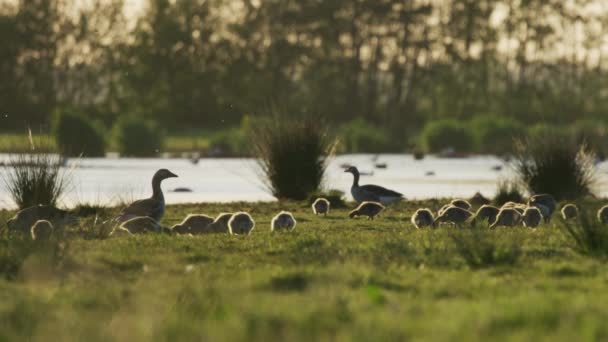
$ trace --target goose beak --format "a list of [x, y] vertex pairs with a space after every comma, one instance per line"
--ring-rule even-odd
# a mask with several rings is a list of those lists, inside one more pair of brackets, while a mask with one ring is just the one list
[[170, 178], [178, 178], [178, 175], [174, 174], [175, 173], [170, 172], [169, 175]]

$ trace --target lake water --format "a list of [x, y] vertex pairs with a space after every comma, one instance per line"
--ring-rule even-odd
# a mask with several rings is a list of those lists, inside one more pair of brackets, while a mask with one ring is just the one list
[[[101, 158], [97, 159], [75, 159], [68, 161], [67, 166], [73, 177], [69, 191], [62, 200], [62, 204], [68, 207], [78, 203], [109, 204], [147, 197], [151, 194], [150, 179], [158, 168], [167, 168], [180, 176], [162, 183], [167, 203], [251, 201], [274, 201], [259, 180], [256, 162], [251, 159], [202, 159], [195, 165], [187, 159], [135, 159]], [[399, 191], [409, 199], [421, 199], [437, 197], [469, 197], [478, 191], [489, 198], [495, 194], [497, 180], [509, 178], [513, 172], [500, 158], [482, 156], [457, 159], [445, 159], [429, 156], [417, 162], [411, 155], [342, 155], [333, 159], [329, 165], [326, 187], [345, 191], [350, 199], [349, 189], [352, 182], [352, 175], [343, 172], [341, 165], [346, 163], [358, 166], [360, 171], [373, 174], [361, 177], [361, 184], [377, 184]], [[608, 195], [608, 163], [598, 164], [601, 195]], [[10, 208], [14, 206], [2, 183], [0, 189], [0, 208]], [[387, 169], [374, 168], [375, 163], [387, 163]], [[193, 192], [173, 192], [177, 188], [188, 188]], [[0, 154], [0, 161], [7, 161], [8, 156]], [[0, 167], [0, 181], [6, 170]], [[503, 169], [496, 170], [497, 165]]]

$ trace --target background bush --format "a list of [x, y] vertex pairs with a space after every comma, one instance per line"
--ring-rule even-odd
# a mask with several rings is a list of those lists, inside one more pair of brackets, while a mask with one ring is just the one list
[[163, 146], [164, 138], [164, 131], [153, 121], [135, 116], [127, 116], [119, 119], [116, 124], [113, 131], [114, 139], [117, 149], [121, 156], [132, 157], [150, 157], [158, 155]]
[[470, 126], [475, 138], [476, 150], [481, 153], [502, 155], [511, 152], [514, 140], [526, 136], [526, 131], [524, 126], [515, 120], [509, 117], [487, 116], [482, 116], [471, 119]]
[[429, 122], [425, 125], [421, 134], [421, 145], [425, 148], [427, 152], [439, 152], [447, 148], [453, 148], [459, 152], [470, 152], [474, 144], [474, 140], [472, 135], [465, 125], [453, 120], [445, 119], [447, 120], [438, 120]]
[[570, 138], [565, 138], [559, 133], [548, 132], [542, 135], [531, 136], [524, 140], [518, 142], [515, 146], [514, 168], [520, 183], [526, 186], [529, 193], [548, 193], [552, 195], [558, 200], [574, 200], [594, 193], [595, 180], [595, 157], [584, 145], [580, 145]]
[[319, 190], [323, 181], [328, 160], [333, 153], [336, 141], [329, 134], [324, 124], [319, 119], [312, 116], [304, 116], [300, 118], [289, 118], [276, 112], [272, 120], [265, 120], [263, 124], [255, 125], [250, 135], [253, 149], [263, 174], [263, 180], [270, 192], [279, 199], [305, 200], [308, 195]]
[[82, 115], [70, 112], [55, 112], [52, 121], [52, 133], [55, 139], [58, 148], [63, 155], [70, 156], [102, 157], [105, 156], [105, 141], [101, 129], [89, 119]]
[[361, 118], [358, 118], [343, 125], [339, 130], [340, 141], [342, 150], [349, 153], [379, 153], [394, 150], [390, 145], [389, 141], [390, 141], [384, 130], [373, 127], [372, 125]]
[[524, 192], [521, 187], [517, 182], [504, 180], [498, 182], [496, 194], [492, 202], [499, 207], [508, 202], [524, 203]]

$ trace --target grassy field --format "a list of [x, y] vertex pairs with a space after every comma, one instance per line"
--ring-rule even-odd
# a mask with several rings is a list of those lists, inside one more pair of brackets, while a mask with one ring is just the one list
[[[379, 341], [408, 340], [608, 340], [608, 266], [604, 260], [579, 255], [573, 249], [573, 241], [560, 229], [558, 220], [534, 230], [524, 229], [471, 230], [446, 227], [417, 230], [409, 223], [411, 213], [421, 205], [438, 209], [440, 202], [407, 202], [388, 209], [384, 216], [373, 221], [345, 219], [348, 209], [335, 210], [327, 217], [314, 217], [306, 203], [248, 203], [169, 206], [164, 221], [166, 225], [177, 223], [188, 213], [217, 213], [238, 210], [249, 210], [258, 223], [252, 235], [245, 237], [222, 235], [187, 237], [183, 236], [153, 235], [104, 239], [89, 216], [64, 241], [43, 246], [13, 238], [0, 238], [0, 341], [30, 340], [87, 341], [127, 340], [208, 340], [212, 341], [371, 340]], [[299, 221], [296, 230], [288, 233], [271, 233], [268, 228], [272, 215], [282, 209], [291, 210]], [[12, 213], [0, 212], [1, 220]], [[103, 216], [110, 217], [114, 212], [106, 211]]]

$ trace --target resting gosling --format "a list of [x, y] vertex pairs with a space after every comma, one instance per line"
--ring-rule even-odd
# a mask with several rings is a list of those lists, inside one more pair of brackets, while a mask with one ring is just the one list
[[251, 215], [245, 212], [238, 212], [233, 215], [228, 222], [228, 226], [230, 234], [241, 235], [249, 235], [255, 226], [255, 222], [251, 216]]
[[458, 207], [454, 206], [450, 206], [442, 212], [442, 214], [435, 219], [435, 224], [440, 223], [450, 223], [458, 225], [464, 224], [467, 220], [473, 216], [473, 213], [465, 209]]
[[327, 199], [323, 198], [317, 198], [312, 205], [312, 209], [314, 214], [317, 215], [322, 215], [326, 216], [329, 212], [330, 208], [330, 203]]
[[190, 214], [179, 224], [174, 226], [171, 230], [179, 234], [188, 234], [186, 233], [199, 234], [210, 233], [212, 232], [209, 226], [214, 222], [213, 218], [209, 216], [200, 214]]
[[453, 206], [452, 204], [446, 204], [442, 206], [438, 211], [437, 216], [441, 216], [447, 209]]
[[210, 225], [209, 230], [214, 232], [217, 233], [229, 233], [229, 229], [228, 224], [229, 220], [232, 218], [233, 214], [231, 213], [220, 213]]
[[422, 227], [433, 226], [434, 226], [434, 218], [433, 214], [430, 209], [425, 208], [423, 209], [418, 209], [414, 214], [411, 219], [412, 224], [418, 229]]
[[53, 233], [54, 229], [52, 223], [47, 220], [38, 220], [30, 229], [32, 240], [49, 240]]
[[490, 228], [494, 228], [500, 226], [514, 227], [520, 224], [522, 220], [522, 215], [519, 211], [514, 208], [507, 207], [500, 210], [497, 216], [495, 221], [490, 226]]
[[373, 220], [375, 216], [376, 216], [385, 209], [385, 206], [378, 202], [364, 201], [357, 208], [353, 210], [349, 213], [349, 218], [354, 218], [360, 216], [366, 216], [370, 219]]
[[73, 217], [66, 211], [57, 208], [51, 205], [37, 205], [23, 209], [18, 212], [10, 219], [5, 223], [10, 231], [12, 231], [26, 234], [30, 234], [32, 226], [39, 220], [46, 220], [53, 223], [59, 228], [64, 224], [70, 223], [78, 220], [74, 217]]
[[471, 204], [467, 201], [463, 199], [455, 199], [450, 202], [451, 205], [467, 210], [469, 210], [472, 208]]
[[477, 211], [474, 218], [472, 222], [474, 224], [479, 221], [484, 221], [488, 223], [489, 224], [493, 223], [495, 221], [500, 209], [494, 206], [488, 205], [482, 205]]
[[145, 216], [139, 216], [141, 217], [136, 217], [128, 220], [122, 223], [119, 227], [126, 229], [133, 234], [137, 234], [149, 232], [159, 232], [163, 229], [158, 222], [152, 218]]
[[561, 213], [564, 220], [575, 219], [578, 215], [578, 207], [573, 204], [567, 204], [561, 209]]
[[282, 211], [274, 217], [271, 222], [271, 231], [285, 230], [290, 231], [294, 230], [297, 222], [291, 212]]
[[538, 208], [534, 207], [528, 207], [524, 212], [522, 218], [522, 222], [524, 227], [534, 228], [538, 227], [543, 220], [543, 216], [541, 211]]
[[604, 206], [598, 210], [597, 215], [598, 221], [602, 224], [608, 223], [608, 205]]

